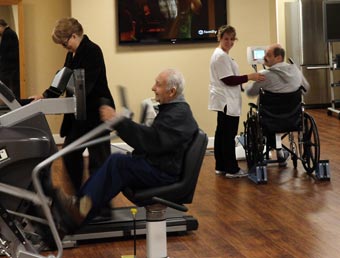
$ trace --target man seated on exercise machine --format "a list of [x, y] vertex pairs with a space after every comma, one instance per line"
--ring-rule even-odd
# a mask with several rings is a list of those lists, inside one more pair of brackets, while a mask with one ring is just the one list
[[[156, 101], [160, 103], [159, 112], [151, 126], [139, 125], [126, 117], [113, 128], [121, 139], [134, 148], [132, 155], [118, 154], [112, 154], [106, 161], [89, 179], [81, 189], [79, 196], [69, 196], [61, 189], [56, 189], [54, 199], [56, 209], [63, 213], [63, 223], [66, 230], [72, 232], [84, 222], [93, 218], [100, 209], [104, 205], [126, 187], [145, 188], [171, 184], [179, 180], [184, 153], [198, 130], [198, 126], [192, 114], [190, 107], [184, 98], [183, 92], [184, 88], [184, 79], [182, 74], [174, 69], [166, 69], [157, 76], [152, 91], [154, 91]], [[103, 105], [99, 109], [103, 121], [113, 119], [116, 115], [115, 110], [109, 106]]]
[[[295, 64], [289, 64], [284, 62], [285, 56], [285, 50], [278, 44], [273, 44], [268, 47], [265, 54], [264, 61], [264, 65], [269, 68], [259, 72], [265, 75], [265, 80], [258, 82], [254, 82], [248, 85], [245, 90], [246, 94], [251, 97], [258, 96], [261, 89], [274, 93], [283, 93], [296, 92], [302, 85], [304, 88], [304, 93], [307, 93], [310, 87], [309, 83], [307, 81], [301, 72]], [[286, 161], [289, 156], [288, 152], [281, 149], [277, 149], [277, 157], [279, 162], [279, 166], [285, 166], [287, 165]], [[275, 142], [275, 135], [269, 137], [270, 143]]]

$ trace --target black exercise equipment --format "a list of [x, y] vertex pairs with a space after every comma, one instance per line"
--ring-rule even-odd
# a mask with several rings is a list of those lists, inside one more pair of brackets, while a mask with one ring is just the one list
[[[77, 113], [76, 107], [79, 106], [78, 112], [86, 109], [80, 106], [83, 102], [80, 96], [84, 96], [81, 88], [79, 87], [80, 83], [72, 80], [70, 84], [72, 83], [75, 91], [81, 90], [77, 94], [79, 97], [78, 101], [75, 97], [56, 99], [43, 99], [33, 102], [27, 100], [27, 105], [23, 106], [16, 100], [13, 93], [2, 83], [0, 83], [0, 97], [8, 109], [5, 113], [0, 116], [0, 253], [9, 257], [18, 258], [43, 257], [38, 254], [41, 250], [46, 248], [45, 233], [45, 228], [49, 227], [52, 220], [51, 214], [47, 212], [51, 200], [40, 194], [34, 185], [34, 180], [48, 184], [50, 166], [43, 169], [39, 176], [35, 179], [32, 172], [38, 164], [57, 152], [57, 148], [44, 114]], [[55, 228], [51, 230], [57, 235]], [[65, 82], [70, 81], [70, 75]], [[78, 72], [73, 70], [72, 75]], [[47, 215], [42, 217], [43, 214]]]

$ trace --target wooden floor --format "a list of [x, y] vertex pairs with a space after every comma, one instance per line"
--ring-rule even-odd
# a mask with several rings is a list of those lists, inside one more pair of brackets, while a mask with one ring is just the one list
[[[340, 121], [336, 116], [328, 117], [326, 110], [307, 110], [315, 119], [318, 127], [321, 145], [321, 159], [330, 160], [331, 182], [320, 182], [306, 175], [300, 162], [296, 171], [290, 161], [287, 168], [279, 168], [274, 165], [268, 166], [268, 183], [264, 185], [256, 185], [246, 178], [236, 179], [228, 179], [214, 174], [214, 157], [209, 154], [205, 157], [195, 195], [193, 204], [189, 205], [189, 214], [194, 216], [199, 222], [198, 230], [179, 236], [168, 236], [168, 255], [173, 258], [223, 258], [227, 257], [244, 258], [331, 258], [340, 257], [340, 136]], [[64, 257], [71, 258], [119, 258], [123, 255], [133, 254], [133, 240], [119, 240], [111, 239], [107, 242], [82, 244], [76, 248], [64, 250]], [[140, 237], [137, 241], [137, 257], [146, 257], [145, 239]], [[129, 204], [122, 196], [118, 196], [114, 202], [116, 206]], [[243, 160], [239, 165], [246, 169], [246, 165]]]

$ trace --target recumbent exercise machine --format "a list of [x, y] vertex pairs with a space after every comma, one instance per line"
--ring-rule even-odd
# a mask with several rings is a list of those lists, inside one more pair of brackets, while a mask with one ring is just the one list
[[[81, 113], [84, 112], [85, 102], [77, 101], [77, 97], [84, 100], [84, 76], [83, 71], [69, 71], [65, 69], [56, 75], [61, 77], [59, 81], [65, 80], [64, 76], [74, 79], [69, 79], [68, 84], [72, 81], [76, 92], [74, 98], [48, 99], [43, 99], [21, 107], [9, 89], [4, 85], [0, 84], [0, 97], [11, 110], [0, 117], [1, 142], [0, 157], [0, 210], [1, 214], [0, 223], [0, 252], [9, 257], [27, 258], [32, 257], [41, 257], [39, 251], [57, 247], [58, 253], [57, 257], [61, 257], [63, 247], [76, 244], [80, 240], [87, 240], [112, 237], [131, 236], [133, 232], [133, 223], [130, 211], [130, 207], [114, 209], [112, 219], [96, 219], [71, 236], [65, 236], [61, 243], [56, 224], [60, 218], [51, 212], [50, 206], [53, 201], [44, 194], [44, 184], [50, 183], [50, 170], [51, 162], [57, 158], [82, 146], [89, 146], [98, 142], [89, 140], [112, 127], [120, 119], [103, 124], [72, 144], [58, 152], [44, 114], [76, 113], [78, 117], [82, 117]], [[184, 167], [187, 168], [191, 166], [189, 160], [194, 151], [195, 160], [201, 160], [192, 168], [197, 175], [191, 183], [191, 187], [188, 188], [188, 175], [177, 186], [173, 186], [168, 189], [155, 189], [158, 196], [163, 197], [164, 193], [170, 196], [168, 191], [177, 190], [184, 186], [186, 191], [182, 199], [163, 201], [160, 215], [155, 221], [162, 221], [165, 226], [162, 248], [161, 249], [154, 244], [153, 247], [148, 247], [149, 257], [155, 252], [167, 253], [164, 249], [164, 239], [166, 239], [166, 232], [183, 232], [197, 229], [198, 225], [197, 221], [190, 216], [185, 216], [183, 212], [175, 212], [179, 209], [185, 211], [187, 209], [180, 205], [191, 202], [207, 143], [206, 136], [203, 132], [200, 132], [193, 143], [193, 147], [188, 151]], [[136, 234], [146, 234], [149, 220], [155, 220], [148, 215], [153, 209], [151, 204], [162, 203], [162, 201], [149, 196], [152, 190], [137, 192], [132, 189], [126, 191], [126, 196], [138, 205], [148, 204], [148, 213], [139, 212], [137, 217]], [[53, 87], [62, 92], [56, 82]], [[165, 214], [165, 206], [172, 207], [168, 209]], [[152, 241], [147, 241], [150, 246]], [[142, 203], [140, 198], [145, 199]]]

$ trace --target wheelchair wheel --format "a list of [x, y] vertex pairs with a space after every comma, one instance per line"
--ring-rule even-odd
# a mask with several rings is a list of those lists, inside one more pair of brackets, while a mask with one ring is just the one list
[[264, 147], [263, 140], [262, 131], [257, 120], [257, 116], [252, 115], [248, 119], [245, 123], [245, 143], [244, 145], [246, 158], [248, 169], [250, 169], [255, 165], [261, 163], [263, 160], [263, 151]]
[[316, 167], [319, 162], [320, 156], [320, 147], [318, 131], [314, 120], [308, 113], [304, 113], [303, 124], [304, 122], [303, 129], [303, 139], [301, 144], [303, 145], [301, 159], [303, 166], [308, 174], [310, 174], [314, 171]]

